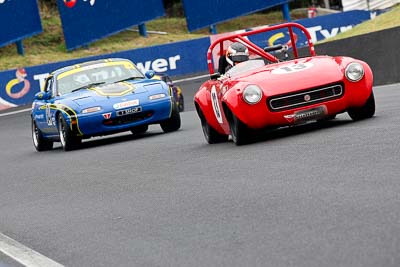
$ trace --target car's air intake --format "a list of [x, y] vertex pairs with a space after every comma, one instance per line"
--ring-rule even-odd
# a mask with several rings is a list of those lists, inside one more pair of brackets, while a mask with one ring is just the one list
[[344, 91], [344, 86], [341, 84], [335, 84], [333, 85], [325, 86], [321, 88], [315, 88], [304, 91], [292, 93], [284, 95], [275, 96], [267, 99], [267, 105], [271, 111], [281, 111], [300, 107], [323, 102], [339, 98], [343, 95]]

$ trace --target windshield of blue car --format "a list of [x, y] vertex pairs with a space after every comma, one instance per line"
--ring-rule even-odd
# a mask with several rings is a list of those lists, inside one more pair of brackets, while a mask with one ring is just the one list
[[245, 61], [238, 64], [234, 66], [225, 73], [226, 76], [231, 77], [236, 76], [249, 71], [252, 70], [265, 66], [265, 61], [262, 59], [250, 59], [252, 60]]
[[110, 62], [108, 63], [104, 63], [86, 66], [76, 69], [69, 70], [57, 76], [57, 87], [58, 95], [61, 95], [82, 89], [88, 88], [98, 85], [107, 84], [131, 80], [139, 78], [145, 78], [143, 74], [132, 64], [128, 62]]

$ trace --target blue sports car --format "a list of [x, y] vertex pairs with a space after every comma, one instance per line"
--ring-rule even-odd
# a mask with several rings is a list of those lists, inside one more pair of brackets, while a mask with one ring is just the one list
[[81, 143], [82, 139], [125, 131], [130, 131], [134, 134], [141, 134], [147, 131], [149, 124], [159, 124], [164, 132], [170, 132], [178, 130], [181, 124], [178, 106], [169, 86], [163, 81], [151, 79], [154, 75], [154, 71], [149, 71], [144, 75], [130, 60], [118, 58], [98, 60], [66, 67], [52, 72], [46, 80], [44, 90], [35, 95], [31, 113], [32, 123], [32, 137], [35, 148], [39, 151], [49, 150], [53, 148], [53, 142], [59, 141], [65, 151], [77, 148]]

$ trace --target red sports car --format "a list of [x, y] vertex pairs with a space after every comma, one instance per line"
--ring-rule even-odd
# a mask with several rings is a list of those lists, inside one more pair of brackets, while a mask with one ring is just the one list
[[[201, 85], [194, 98], [195, 107], [199, 116], [206, 141], [210, 144], [227, 141], [230, 135], [237, 146], [248, 143], [254, 133], [258, 130], [294, 125], [314, 121], [320, 121], [334, 119], [337, 114], [347, 112], [354, 121], [372, 117], [375, 112], [375, 101], [372, 89], [373, 81], [373, 74], [367, 63], [353, 58], [342, 56], [316, 56], [309, 32], [305, 27], [296, 23], [285, 23], [279, 25], [259, 28], [252, 31], [228, 35], [217, 40], [210, 45], [207, 55], [210, 79]], [[215, 71], [217, 61], [220, 65], [218, 69], [221, 70], [221, 64], [226, 64], [224, 43], [229, 44], [238, 43], [245, 46], [245, 50], [240, 50], [238, 44], [233, 50], [243, 62], [236, 64], [223, 74]], [[250, 40], [258, 40], [252, 35], [261, 35], [271, 34], [273, 40], [288, 35], [285, 43], [262, 48]], [[296, 48], [296, 43], [301, 38], [305, 39], [305, 50]], [[227, 49], [226, 56], [231, 52], [233, 45]], [[304, 57], [300, 56], [304, 51], [308, 54]], [[215, 55], [222, 57], [218, 60]]]

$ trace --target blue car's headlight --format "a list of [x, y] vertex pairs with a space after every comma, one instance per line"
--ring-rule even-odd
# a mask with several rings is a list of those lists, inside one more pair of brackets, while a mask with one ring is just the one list
[[166, 97], [166, 94], [162, 93], [158, 94], [157, 94], [149, 96], [150, 101], [151, 100], [154, 100]]
[[346, 77], [349, 81], [356, 82], [362, 79], [364, 75], [364, 70], [363, 66], [359, 63], [358, 63], [355, 62], [351, 63], [346, 67], [345, 72]]
[[84, 109], [80, 112], [83, 114], [86, 114], [96, 112], [101, 110], [101, 107], [97, 106], [96, 107], [92, 107]]

